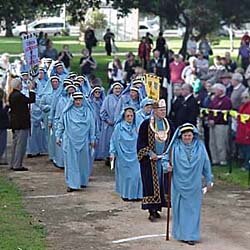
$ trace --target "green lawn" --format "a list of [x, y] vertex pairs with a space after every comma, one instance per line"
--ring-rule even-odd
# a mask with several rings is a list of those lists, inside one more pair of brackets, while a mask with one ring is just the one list
[[240, 166], [234, 163], [232, 166], [232, 171], [233, 172], [229, 173], [229, 166], [223, 167], [219, 167], [215, 166], [212, 170], [215, 177], [215, 182], [216, 180], [216, 179], [221, 180], [227, 183], [239, 186], [243, 188], [250, 188], [250, 183], [248, 183], [248, 171], [242, 171], [240, 168]]
[[0, 250], [41, 250], [45, 249], [45, 231], [42, 225], [37, 224], [29, 214], [25, 210], [23, 206], [22, 201], [21, 195], [17, 188], [11, 183], [2, 177], [0, 177]]

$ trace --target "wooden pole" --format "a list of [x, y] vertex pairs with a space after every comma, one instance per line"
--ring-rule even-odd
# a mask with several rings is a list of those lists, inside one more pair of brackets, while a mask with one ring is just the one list
[[171, 182], [172, 172], [168, 172], [167, 175], [168, 176], [167, 181], [167, 185], [168, 187], [167, 192], [168, 190], [167, 199], [167, 221], [166, 236], [166, 241], [167, 241], [171, 240], [169, 238], [169, 232], [170, 216], [171, 200]]

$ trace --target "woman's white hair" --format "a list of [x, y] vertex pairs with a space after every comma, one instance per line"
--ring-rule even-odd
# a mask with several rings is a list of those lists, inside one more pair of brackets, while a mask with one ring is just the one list
[[11, 87], [14, 89], [20, 88], [19, 87], [21, 84], [21, 80], [17, 78], [14, 78], [11, 82]]
[[221, 90], [225, 95], [226, 92], [226, 88], [223, 84], [219, 83], [215, 83], [212, 87], [213, 89], [217, 89]]

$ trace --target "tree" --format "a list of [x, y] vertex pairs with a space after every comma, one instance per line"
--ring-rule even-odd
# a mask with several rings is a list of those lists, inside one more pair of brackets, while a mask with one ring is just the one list
[[[185, 32], [182, 45], [180, 52], [185, 56], [186, 54], [186, 46], [189, 35], [195, 33], [197, 40], [202, 36], [204, 36], [217, 29], [223, 20], [228, 24], [240, 24], [248, 20], [250, 0], [243, 0], [239, 2], [238, 0], [229, 0], [225, 1], [211, 0], [153, 0], [150, 1], [146, 0], [139, 0], [135, 1], [131, 0], [110, 0], [114, 8], [118, 9], [124, 16], [129, 13], [131, 8], [139, 8], [140, 12], [151, 13], [160, 17], [161, 23], [166, 23], [169, 25], [173, 25], [185, 27]], [[160, 28], [163, 28], [162, 24]]]

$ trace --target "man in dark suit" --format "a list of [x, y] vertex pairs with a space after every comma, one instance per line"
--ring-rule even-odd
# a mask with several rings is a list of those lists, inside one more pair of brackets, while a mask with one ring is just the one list
[[11, 161], [10, 165], [12, 170], [17, 171], [27, 171], [28, 169], [22, 166], [23, 159], [26, 151], [27, 140], [31, 125], [30, 117], [29, 104], [35, 102], [35, 96], [34, 87], [32, 83], [30, 86], [29, 97], [27, 97], [21, 93], [22, 88], [22, 84], [20, 79], [14, 78], [11, 83], [13, 90], [9, 97], [10, 110], [10, 124], [13, 134], [12, 150]]
[[195, 127], [197, 124], [197, 118], [199, 114], [199, 106], [196, 100], [193, 95], [193, 88], [190, 84], [186, 84], [186, 83], [182, 85], [182, 95], [184, 99], [183, 100], [178, 110], [175, 115], [176, 115], [176, 125], [179, 126], [185, 123], [190, 123], [194, 125]]

